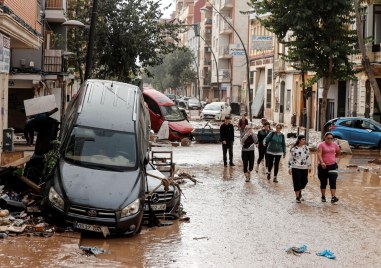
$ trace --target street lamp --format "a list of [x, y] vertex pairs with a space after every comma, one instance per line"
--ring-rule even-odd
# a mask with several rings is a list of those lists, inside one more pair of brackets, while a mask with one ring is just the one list
[[[233, 26], [225, 16], [221, 14], [209, 0], [206, 0], [211, 6], [216, 13], [220, 15], [223, 20], [231, 27], [239, 39], [244, 51], [246, 59], [246, 71], [247, 87], [247, 91], [249, 95], [249, 115], [251, 119], [252, 115], [252, 114], [250, 105], [252, 101], [251, 100], [250, 83], [250, 73], [249, 60], [246, 48], [244, 43], [241, 37], [234, 27]], [[205, 7], [200, 9], [202, 11], [209, 12], [211, 11], [207, 8]]]

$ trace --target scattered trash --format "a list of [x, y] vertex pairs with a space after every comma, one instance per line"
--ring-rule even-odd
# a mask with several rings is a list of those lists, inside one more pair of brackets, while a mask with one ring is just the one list
[[334, 254], [332, 251], [325, 249], [324, 250], [318, 253], [316, 253], [316, 255], [325, 257], [329, 259], [336, 259], [336, 255], [335, 257]]
[[205, 240], [203, 239], [209, 240], [209, 237], [196, 237], [192, 239], [195, 240]]
[[174, 180], [181, 180], [188, 179], [195, 183], [195, 184], [198, 183], [203, 183], [199, 181], [194, 178], [196, 176], [193, 176], [185, 172], [181, 171], [180, 171], [176, 174], [175, 175]]
[[299, 247], [291, 247], [285, 251], [289, 254], [292, 254], [298, 256], [299, 256], [303, 253], [309, 253], [311, 252], [307, 252], [307, 245], [303, 245]]
[[347, 168], [356, 168], [359, 166], [355, 164], [349, 164], [348, 163]]
[[381, 159], [372, 159], [374, 160], [369, 160], [368, 163], [381, 164]]
[[191, 140], [187, 138], [183, 138], [181, 141], [181, 146], [185, 146], [184, 147], [192, 145], [191, 144]]
[[0, 233], [0, 238], [6, 238], [9, 236], [5, 233]]
[[179, 221], [190, 221], [190, 217], [186, 216], [183, 216], [179, 218]]
[[87, 255], [97, 255], [102, 253], [106, 253], [106, 250], [96, 247], [80, 246], [80, 249]]

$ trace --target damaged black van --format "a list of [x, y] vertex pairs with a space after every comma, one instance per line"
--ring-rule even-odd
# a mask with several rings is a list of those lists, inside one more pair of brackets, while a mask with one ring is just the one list
[[62, 125], [60, 136], [61, 144], [60, 159], [53, 177], [46, 188], [46, 205], [49, 215], [57, 221], [61, 220], [66, 223], [72, 224], [77, 229], [104, 233], [130, 234], [139, 232], [144, 211], [145, 183], [145, 166], [148, 161], [149, 117], [140, 89], [136, 86], [117, 82], [101, 80], [87, 80], [81, 87], [78, 93], [69, 104]]

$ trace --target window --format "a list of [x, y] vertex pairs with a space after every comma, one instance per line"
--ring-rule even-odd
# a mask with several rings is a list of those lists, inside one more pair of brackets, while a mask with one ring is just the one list
[[271, 89], [267, 89], [266, 105], [266, 108], [271, 108], [272, 102], [272, 91]]
[[250, 74], [250, 84], [254, 84], [254, 71], [251, 71]]
[[267, 74], [267, 84], [272, 84], [272, 69], [268, 69]]
[[289, 89], [287, 90], [286, 101], [286, 111], [290, 111], [291, 107], [291, 89]]
[[380, 44], [381, 42], [381, 5], [374, 5], [374, 10], [373, 31], [373, 35], [374, 43], [376, 44]]
[[144, 100], [147, 104], [149, 108], [153, 113], [161, 115], [160, 107], [158, 105], [154, 100], [149, 97], [145, 95], [144, 98]]
[[368, 30], [367, 27], [367, 18], [368, 20], [367, 11], [367, 7], [364, 7], [360, 9], [361, 18], [363, 31], [363, 37], [364, 39], [367, 38], [368, 35], [367, 30]]
[[[357, 120], [353, 120], [355, 121], [349, 120], [348, 121], [344, 121], [340, 123], [341, 126], [348, 127], [356, 127], [356, 122], [360, 122]], [[353, 121], [353, 125], [352, 123]]]
[[108, 170], [123, 171], [129, 168], [134, 168], [136, 161], [136, 154], [135, 137], [134, 133], [129, 133], [105, 129], [92, 128], [81, 126], [76, 126], [73, 129], [66, 146], [64, 153], [66, 160], [73, 163], [91, 168], [100, 168]]

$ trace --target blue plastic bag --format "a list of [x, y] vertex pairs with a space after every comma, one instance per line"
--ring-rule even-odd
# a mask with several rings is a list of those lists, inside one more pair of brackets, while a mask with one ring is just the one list
[[325, 257], [329, 259], [336, 259], [336, 256], [333, 255], [335, 254], [331, 251], [327, 249], [324, 249], [324, 250], [316, 254], [316, 255]]

